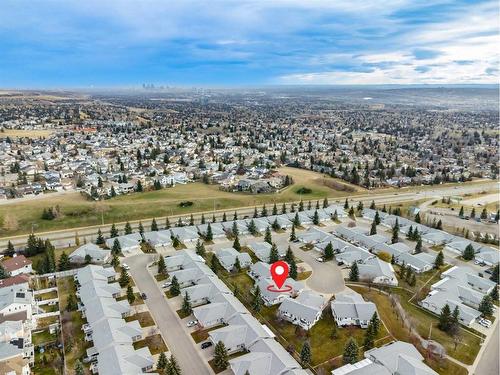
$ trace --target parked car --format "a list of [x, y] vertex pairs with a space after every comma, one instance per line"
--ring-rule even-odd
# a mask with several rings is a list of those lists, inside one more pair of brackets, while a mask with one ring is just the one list
[[130, 271], [130, 267], [125, 263], [123, 263], [122, 266], [122, 268], [128, 271], [129, 269]]
[[211, 341], [205, 341], [207, 342], [203, 342], [201, 345], [201, 348], [204, 349], [211, 347], [213, 345]]
[[144, 301], [145, 300], [147, 299], [147, 295], [145, 293], [141, 293], [141, 297]]
[[191, 320], [193, 321], [189, 321], [187, 324], [187, 327], [192, 327], [196, 325], [197, 323], [198, 325], [198, 320]]
[[316, 262], [317, 261], [321, 263], [324, 262], [324, 258], [323, 257], [320, 257], [316, 258]]
[[162, 286], [162, 288], [169, 288], [171, 286], [172, 282], [169, 281], [169, 282], [164, 283]]

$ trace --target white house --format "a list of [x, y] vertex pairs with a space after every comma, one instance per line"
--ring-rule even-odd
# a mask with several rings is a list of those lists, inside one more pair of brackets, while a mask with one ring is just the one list
[[335, 299], [331, 303], [331, 308], [332, 314], [336, 322], [339, 327], [354, 325], [358, 326], [362, 328], [367, 328], [370, 320], [377, 311], [374, 303], [365, 301], [361, 295], [351, 290], [349, 290], [336, 294]]
[[289, 297], [285, 298], [278, 310], [279, 316], [284, 319], [307, 330], [308, 330], [321, 318], [322, 312], [326, 304], [327, 300], [323, 295], [314, 292], [310, 290], [304, 290], [299, 294], [297, 298], [293, 299]]
[[82, 264], [86, 262], [86, 258], [89, 257], [91, 263], [100, 264], [106, 263], [110, 260], [111, 256], [111, 250], [103, 249], [96, 245], [92, 243], [88, 243], [79, 247], [72, 252], [69, 256], [70, 262], [75, 263]]

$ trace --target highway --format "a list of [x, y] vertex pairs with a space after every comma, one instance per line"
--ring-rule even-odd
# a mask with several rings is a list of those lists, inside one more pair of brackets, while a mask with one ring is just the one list
[[[360, 200], [366, 205], [373, 200], [379, 205], [416, 201], [424, 199], [439, 198], [442, 196], [459, 195], [478, 193], [482, 191], [498, 191], [498, 182], [488, 180], [483, 183], [449, 185], [432, 187], [425, 186], [418, 189], [414, 188], [410, 192], [404, 188], [397, 192], [354, 195], [348, 197], [350, 204], [356, 205]], [[77, 234], [82, 244], [84, 239], [88, 242], [95, 241], [96, 235], [99, 227], [105, 236], [108, 234], [111, 227], [111, 223], [100, 226], [91, 226], [36, 233], [37, 236], [44, 239], [48, 239], [58, 248], [71, 246], [75, 244], [75, 237]], [[194, 213], [193, 217], [198, 223], [203, 213], [208, 220], [214, 214], [219, 221], [225, 211], [229, 219], [236, 210], [240, 218], [246, 216], [252, 217], [254, 210], [254, 206], [234, 209], [229, 209], [214, 211]], [[5, 249], [9, 240], [17, 247], [25, 245], [27, 241], [28, 234], [0, 238], [0, 249]], [[188, 220], [190, 214], [184, 215], [169, 216], [170, 223], [175, 224], [179, 217], [184, 220]], [[340, 204], [344, 203], [345, 197], [340, 198], [329, 198], [330, 203], [336, 202]], [[152, 218], [141, 220], [145, 228], [150, 227]], [[155, 218], [161, 229], [164, 225], [166, 219], [164, 218]], [[118, 230], [123, 230], [126, 222], [115, 223]], [[133, 228], [137, 228], [139, 221], [130, 222]], [[287, 204], [288, 209], [293, 202], [291, 202]]]

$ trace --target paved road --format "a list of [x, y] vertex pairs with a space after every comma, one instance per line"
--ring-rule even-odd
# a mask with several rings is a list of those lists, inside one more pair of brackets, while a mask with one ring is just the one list
[[167, 302], [165, 297], [158, 287], [154, 279], [149, 273], [146, 267], [154, 257], [150, 255], [142, 254], [127, 258], [127, 263], [130, 267], [130, 272], [136, 284], [140, 291], [146, 293], [147, 297], [146, 303], [171, 352], [177, 359], [184, 374], [192, 374], [201, 375], [213, 373], [206, 362], [199, 355], [192, 340], [183, 329], [176, 313]]
[[[373, 200], [378, 204], [389, 204], [399, 202], [405, 202], [444, 196], [455, 195], [462, 195], [468, 193], [475, 193], [487, 190], [493, 190], [498, 189], [498, 183], [490, 180], [483, 183], [452, 185], [433, 187], [412, 188], [410, 192], [405, 187], [395, 192], [376, 193], [370, 194], [348, 196], [350, 203], [356, 205], [358, 201], [363, 201], [365, 205]], [[39, 233], [35, 234], [44, 239], [49, 239], [57, 247], [65, 247], [74, 245], [76, 233], [79, 237], [82, 243], [84, 238], [89, 242], [93, 242], [96, 238], [97, 231], [100, 227], [105, 237], [109, 232], [111, 223], [99, 226], [82, 227]], [[15, 246], [21, 246], [25, 244], [29, 235], [18, 235], [20, 236], [2, 237], [0, 240], [0, 249], [6, 248], [7, 242], [10, 239]], [[255, 207], [244, 207], [236, 209], [240, 218], [245, 215], [252, 216]], [[215, 211], [216, 217], [219, 221], [224, 211], [229, 215], [235, 210], [231, 209]], [[181, 216], [186, 221], [190, 215], [176, 215], [170, 217], [170, 221], [173, 225]], [[151, 225], [151, 219], [144, 219], [142, 222], [146, 229]], [[162, 228], [166, 218], [157, 218], [158, 225]], [[123, 230], [125, 222], [115, 224], [118, 230]], [[201, 212], [194, 215], [196, 222], [200, 222]], [[206, 218], [212, 218], [213, 211], [208, 212], [204, 212]], [[131, 222], [132, 228], [137, 228], [139, 221]], [[336, 199], [343, 204], [346, 197]], [[330, 198], [330, 202], [334, 202], [335, 198]], [[292, 202], [286, 204], [290, 206]], [[307, 196], [303, 199], [307, 200]]]
[[483, 353], [482, 354], [475, 371], [474, 370], [474, 375], [497, 375], [500, 373], [499, 356], [499, 332], [500, 328], [497, 323], [495, 330], [490, 339]]

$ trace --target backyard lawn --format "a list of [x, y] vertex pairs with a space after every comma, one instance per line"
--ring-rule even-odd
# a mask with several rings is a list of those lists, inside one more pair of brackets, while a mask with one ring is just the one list
[[155, 325], [155, 323], [150, 314], [148, 311], [143, 311], [145, 312], [140, 312], [133, 315], [125, 318], [125, 321], [128, 322], [135, 320], [138, 320], [141, 327], [147, 327]]
[[156, 334], [154, 335], [148, 336], [142, 340], [135, 342], [133, 345], [136, 350], [144, 347], [148, 347], [152, 355], [155, 355], [163, 352], [167, 352], [168, 349], [162, 338], [160, 334]]
[[[420, 308], [408, 302], [409, 294], [403, 291], [393, 290], [393, 292], [399, 296], [402, 306], [411, 318], [419, 334], [424, 338], [428, 338], [430, 325], [433, 324], [432, 333], [432, 339], [444, 345], [449, 355], [464, 363], [472, 363], [479, 349], [479, 345], [480, 339], [467, 331], [461, 329], [462, 342], [458, 344], [457, 348], [455, 351], [452, 337], [441, 331], [437, 327], [437, 318]], [[405, 329], [388, 296], [379, 292], [376, 288], [372, 288], [370, 292], [367, 288], [357, 286], [348, 286], [363, 295], [365, 299], [372, 301], [377, 305], [377, 309], [386, 327], [395, 339], [404, 341], [411, 342], [409, 331]], [[458, 374], [467, 373], [465, 369], [457, 365], [450, 361], [445, 360], [443, 361], [430, 361], [429, 365], [438, 366], [433, 368], [441, 374]]]

